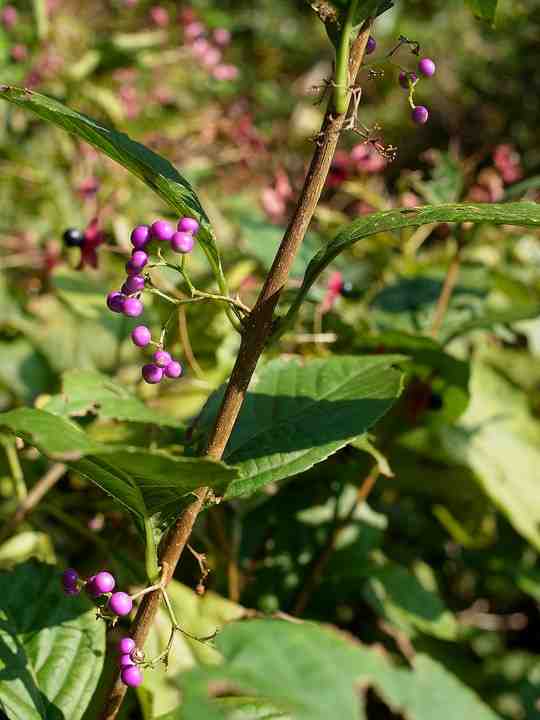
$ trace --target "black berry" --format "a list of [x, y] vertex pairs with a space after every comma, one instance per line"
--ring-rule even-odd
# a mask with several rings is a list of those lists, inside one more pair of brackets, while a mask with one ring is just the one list
[[361, 293], [359, 289], [355, 287], [351, 281], [344, 281], [340, 291], [341, 296], [348, 299], [358, 299], [361, 297]]
[[63, 234], [63, 240], [66, 246], [71, 247], [81, 247], [84, 242], [84, 233], [76, 228], [68, 228]]

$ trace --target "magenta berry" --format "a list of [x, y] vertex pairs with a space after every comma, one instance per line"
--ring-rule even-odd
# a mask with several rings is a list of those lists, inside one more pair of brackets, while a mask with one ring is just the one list
[[121, 313], [124, 311], [124, 307], [126, 299], [125, 295], [119, 292], [115, 291], [108, 294], [106, 302], [109, 309], [114, 312]]
[[135, 641], [129, 637], [123, 637], [119, 642], [118, 646], [119, 650], [122, 655], [126, 654], [130, 654], [136, 647]]
[[126, 265], [126, 272], [130, 275], [137, 274], [147, 264], [148, 260], [148, 255], [144, 251], [140, 250], [135, 250], [132, 255], [131, 258]]
[[170, 240], [174, 233], [174, 229], [169, 222], [162, 220], [158, 220], [153, 223], [150, 228], [150, 232], [151, 236], [157, 239], [162, 241], [166, 241]]
[[199, 225], [198, 221], [193, 218], [187, 217], [183, 217], [178, 223], [177, 228], [179, 232], [195, 234], [199, 231]]
[[182, 232], [177, 232], [172, 235], [171, 241], [171, 247], [173, 251], [185, 254], [191, 252], [194, 246], [194, 239], [192, 233]]
[[143, 249], [148, 243], [150, 239], [150, 228], [146, 225], [142, 225], [135, 227], [131, 234], [131, 242], [134, 248], [137, 250]]
[[119, 659], [119, 664], [121, 668], [133, 666], [135, 665], [129, 654], [122, 654]]
[[72, 568], [68, 568], [63, 572], [62, 577], [62, 582], [65, 589], [72, 589], [77, 586], [77, 582], [79, 578], [77, 571]]
[[403, 71], [399, 75], [399, 83], [404, 89], [409, 90], [409, 83], [414, 84], [418, 79], [418, 75], [413, 72], [408, 73]]
[[121, 290], [123, 294], [129, 295], [143, 290], [145, 285], [145, 281], [143, 276], [138, 274], [128, 276], [125, 283], [122, 286]]
[[129, 297], [124, 300], [123, 308], [123, 312], [125, 316], [132, 317], [137, 317], [141, 315], [143, 311], [143, 303], [137, 298], [133, 297]]
[[138, 347], [146, 347], [151, 341], [151, 335], [150, 331], [146, 326], [142, 325], [138, 325], [132, 330], [131, 335], [132, 340], [134, 344]]
[[86, 592], [91, 596], [95, 598], [99, 596], [100, 594], [95, 585], [95, 580], [96, 576], [93, 575], [87, 579], [85, 587]]
[[154, 363], [160, 368], [164, 368], [170, 363], [172, 359], [170, 354], [163, 350], [157, 350], [153, 356]]
[[145, 381], [149, 384], [156, 384], [160, 382], [163, 376], [163, 369], [159, 367], [153, 363], [143, 365], [142, 370], [142, 376]]
[[368, 55], [372, 54], [375, 50], [377, 46], [377, 43], [374, 37], [370, 35], [367, 42], [365, 53]]
[[168, 363], [164, 370], [164, 373], [168, 378], [175, 379], [181, 376], [183, 371], [181, 364], [178, 362], [173, 360], [169, 363]]
[[96, 590], [99, 594], [103, 594], [111, 592], [114, 588], [116, 584], [115, 578], [112, 574], [107, 571], [101, 571], [97, 573], [93, 581], [93, 585]]
[[109, 607], [115, 615], [123, 616], [128, 615], [131, 611], [133, 606], [133, 602], [130, 596], [124, 592], [120, 591], [113, 593], [109, 601]]
[[418, 68], [421, 74], [427, 77], [431, 77], [435, 74], [436, 70], [436, 66], [434, 62], [429, 58], [422, 58], [419, 62]]
[[121, 673], [121, 677], [122, 681], [126, 686], [134, 688], [138, 687], [142, 682], [143, 678], [142, 673], [136, 665], [132, 665], [123, 669]]
[[412, 113], [412, 118], [415, 123], [420, 125], [424, 124], [428, 121], [429, 115], [428, 109], [424, 106], [416, 106]]

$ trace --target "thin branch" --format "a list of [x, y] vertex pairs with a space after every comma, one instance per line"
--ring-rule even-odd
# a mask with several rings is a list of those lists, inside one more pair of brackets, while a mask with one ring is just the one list
[[3, 528], [0, 532], [0, 542], [2, 542], [11, 535], [15, 530], [27, 517], [44, 497], [66, 472], [67, 467], [60, 463], [54, 465], [45, 473], [19, 505], [12, 517], [8, 520]]
[[[336, 114], [332, 104], [326, 113], [313, 156], [296, 209], [281, 243], [255, 306], [245, 321], [240, 349], [220, 409], [207, 443], [206, 456], [217, 460], [221, 459], [243, 403], [247, 389], [257, 364], [271, 333], [274, 311], [297, 253], [310, 223], [324, 187], [341, 131], [346, 119], [346, 113]], [[189, 538], [198, 515], [203, 508], [209, 488], [201, 487], [194, 494], [196, 499], [182, 513], [167, 534], [161, 547], [160, 562], [163, 569], [164, 587], [168, 584]], [[139, 648], [143, 646], [158, 609], [160, 601], [160, 592], [152, 592], [144, 597], [131, 628], [131, 635]], [[349, 70], [349, 86], [353, 85], [363, 60], [372, 22], [369, 18], [365, 22], [351, 48]], [[126, 692], [126, 687], [118, 678], [106, 702], [102, 720], [115, 720]], [[351, 94], [349, 90], [347, 96], [349, 100]]]
[[448, 269], [437, 303], [430, 331], [431, 337], [436, 338], [440, 330], [450, 302], [453, 291], [458, 281], [461, 259], [461, 252], [459, 247]]

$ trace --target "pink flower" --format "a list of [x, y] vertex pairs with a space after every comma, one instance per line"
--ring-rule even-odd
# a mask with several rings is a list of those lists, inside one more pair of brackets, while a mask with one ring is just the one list
[[185, 26], [184, 29], [184, 36], [187, 41], [191, 41], [196, 39], [205, 34], [205, 26], [201, 22], [196, 21], [187, 23]]
[[346, 151], [338, 150], [334, 156], [328, 176], [326, 184], [328, 188], [334, 189], [340, 186], [349, 176], [350, 158]]
[[84, 242], [81, 248], [81, 259], [77, 269], [82, 270], [86, 265], [90, 265], [93, 269], [98, 267], [98, 260], [97, 249], [105, 240], [105, 235], [100, 226], [99, 219], [96, 217], [91, 220], [84, 233]]
[[326, 293], [321, 304], [321, 313], [325, 314], [331, 310], [340, 294], [343, 284], [343, 276], [339, 271], [335, 271], [330, 276], [328, 281]]
[[370, 143], [362, 143], [355, 146], [350, 153], [350, 157], [357, 170], [362, 173], [373, 174], [378, 173], [386, 168], [387, 162]]
[[6, 5], [0, 12], [0, 21], [6, 29], [11, 29], [16, 25], [18, 18], [18, 11], [14, 6], [10, 5]]
[[10, 53], [13, 60], [17, 62], [22, 62], [26, 60], [28, 56], [28, 51], [26, 46], [22, 44], [15, 44], [11, 49]]
[[416, 207], [422, 205], [421, 199], [413, 192], [408, 191], [401, 194], [399, 201], [400, 206], [407, 208], [411, 208]]
[[154, 6], [150, 9], [150, 18], [154, 25], [163, 28], [168, 26], [170, 21], [169, 14], [166, 8], [158, 5]]
[[239, 71], [237, 67], [233, 65], [229, 64], [220, 64], [215, 67], [212, 72], [213, 77], [218, 80], [223, 81], [231, 81], [236, 79], [239, 75]]
[[229, 30], [225, 28], [216, 28], [213, 33], [213, 38], [215, 43], [223, 47], [227, 46], [231, 40], [231, 34]]
[[515, 182], [523, 177], [523, 171], [521, 165], [521, 159], [520, 155], [516, 150], [513, 145], [507, 144], [501, 144], [495, 148], [493, 155], [494, 165], [500, 172], [505, 183], [509, 184]]

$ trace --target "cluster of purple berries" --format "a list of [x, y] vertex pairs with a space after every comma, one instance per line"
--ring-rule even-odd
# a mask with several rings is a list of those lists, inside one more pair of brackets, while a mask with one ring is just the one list
[[[149, 384], [156, 384], [160, 382], [164, 376], [171, 379], [177, 379], [182, 375], [183, 369], [181, 364], [177, 361], [173, 359], [170, 353], [160, 348], [154, 352], [152, 358], [153, 362], [146, 364], [142, 367], [142, 378]], [[139, 325], [133, 329], [131, 336], [132, 340], [137, 347], [145, 347], [152, 342], [150, 330], [145, 325]]]
[[135, 661], [138, 655], [143, 655], [137, 648], [134, 640], [129, 637], [123, 637], [118, 644], [119, 656], [119, 665], [122, 682], [129, 687], [135, 688], [141, 685], [143, 678], [142, 671]]
[[76, 570], [69, 568], [62, 573], [62, 583], [65, 594], [70, 595], [78, 595], [83, 588], [94, 599], [104, 596], [108, 597], [107, 607], [115, 616], [123, 616], [128, 615], [131, 611], [133, 606], [133, 602], [131, 598], [127, 593], [120, 591], [112, 592], [116, 586], [116, 581], [113, 575], [107, 571], [101, 571], [85, 580], [80, 577]]
[[[432, 77], [436, 71], [436, 64], [429, 58], [425, 57], [420, 60], [418, 64], [418, 70], [419, 74], [415, 72], [411, 72], [401, 71], [399, 75], [399, 84], [406, 90], [411, 91], [419, 80], [419, 75], [426, 77]], [[425, 106], [421, 105], [415, 106], [413, 103], [412, 116], [413, 122], [421, 125], [427, 123], [429, 116], [429, 111]]]
[[145, 278], [141, 273], [147, 264], [149, 257], [145, 250], [148, 244], [153, 240], [169, 242], [172, 250], [182, 254], [190, 253], [194, 246], [196, 234], [199, 228], [199, 223], [194, 218], [184, 217], [178, 223], [176, 231], [169, 222], [162, 220], [157, 220], [149, 226], [145, 225], [138, 226], [131, 232], [131, 241], [133, 248], [131, 258], [126, 264], [127, 277], [120, 291], [112, 291], [107, 297], [107, 305], [111, 311], [124, 314], [129, 317], [139, 317], [142, 313], [144, 308], [139, 296], [145, 285]]

